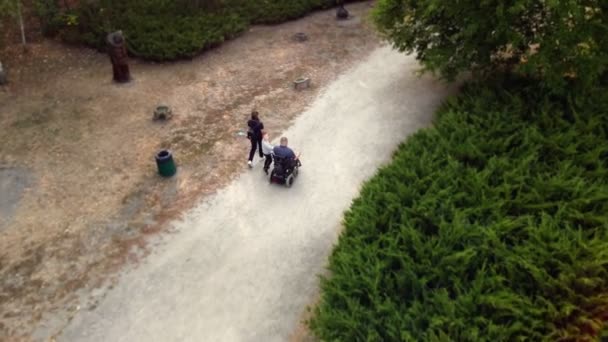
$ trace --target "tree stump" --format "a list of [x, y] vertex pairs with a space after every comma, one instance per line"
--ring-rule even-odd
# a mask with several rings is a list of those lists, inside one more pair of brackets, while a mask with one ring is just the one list
[[126, 43], [122, 31], [117, 31], [109, 34], [107, 37], [108, 50], [113, 68], [113, 78], [115, 82], [121, 83], [125, 83], [131, 80], [128, 62], [128, 55], [126, 47]]
[[345, 6], [341, 4], [336, 11], [336, 18], [339, 20], [343, 20], [348, 19], [349, 15], [349, 12], [343, 7]]
[[170, 108], [168, 106], [164, 105], [158, 105], [154, 111], [154, 114], [153, 119], [156, 120], [167, 120], [171, 118], [172, 116], [172, 112]]
[[5, 85], [7, 82], [6, 73], [3, 67], [1, 61], [0, 64], [0, 85]]
[[304, 33], [303, 32], [299, 32], [294, 35], [294, 40], [298, 42], [303, 42], [308, 40], [308, 36]]
[[298, 90], [309, 88], [310, 84], [310, 78], [306, 78], [302, 77], [303, 78], [298, 78], [298, 79], [294, 81], [294, 87], [297, 91]]

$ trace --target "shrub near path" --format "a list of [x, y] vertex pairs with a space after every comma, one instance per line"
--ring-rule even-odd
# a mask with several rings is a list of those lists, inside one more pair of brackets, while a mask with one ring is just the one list
[[63, 40], [67, 42], [86, 45], [103, 50], [106, 44], [104, 39], [107, 33], [121, 29], [127, 37], [129, 51], [132, 55], [146, 59], [159, 61], [193, 57], [203, 51], [220, 44], [247, 30], [251, 24], [276, 24], [301, 17], [315, 10], [328, 8], [336, 5], [336, 0], [299, 0], [281, 1], [231, 0], [219, 2], [208, 1], [204, 2], [161, 0], [104, 0], [93, 2], [83, 2], [73, 9], [61, 10], [54, 4], [40, 5], [40, 11], [47, 33], [60, 35]]
[[596, 340], [608, 316], [608, 99], [597, 94], [570, 95], [566, 98], [550, 98], [542, 95], [543, 89], [523, 83], [495, 87], [473, 85], [439, 111], [435, 127], [419, 132], [400, 147], [391, 165], [384, 168], [368, 183], [345, 217], [345, 229], [330, 259], [330, 276], [322, 280], [322, 298], [310, 324], [316, 335], [324, 340], [359, 341], [481, 341], [548, 340], [577, 341]]

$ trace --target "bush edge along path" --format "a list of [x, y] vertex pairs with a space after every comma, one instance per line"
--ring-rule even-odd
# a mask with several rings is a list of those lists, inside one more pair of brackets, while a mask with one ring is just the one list
[[578, 341], [599, 339], [608, 316], [608, 100], [602, 88], [590, 93], [551, 97], [533, 81], [516, 80], [502, 83], [480, 83], [467, 85], [462, 94], [445, 104], [438, 114], [434, 127], [418, 132], [401, 145], [391, 164], [383, 168], [368, 182], [345, 216], [343, 231], [329, 261], [329, 275], [321, 280], [321, 299], [309, 324], [319, 339], [335, 341], [482, 341], [547, 340]]

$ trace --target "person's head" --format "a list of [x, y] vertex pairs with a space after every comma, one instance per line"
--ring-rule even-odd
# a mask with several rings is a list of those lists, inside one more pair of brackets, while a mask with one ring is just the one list
[[287, 137], [281, 137], [280, 140], [280, 145], [283, 146], [288, 146], [288, 141]]
[[256, 110], [252, 111], [251, 115], [251, 119], [254, 120], [259, 121], [259, 114]]
[[266, 131], [262, 131], [262, 136], [264, 140], [269, 140], [269, 135]]

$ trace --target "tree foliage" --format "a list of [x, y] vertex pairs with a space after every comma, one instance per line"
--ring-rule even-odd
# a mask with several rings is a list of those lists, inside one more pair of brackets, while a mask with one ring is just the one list
[[329, 261], [330, 276], [321, 281], [322, 296], [311, 323], [313, 330], [322, 341], [596, 341], [608, 318], [608, 142], [608, 97], [600, 95], [608, 89], [565, 97], [546, 96], [542, 86], [519, 81], [493, 86], [471, 85], [456, 99], [450, 101], [440, 112], [434, 127], [417, 133], [398, 149], [391, 164], [383, 168], [366, 184], [345, 217], [345, 228]]
[[542, 79], [552, 88], [558, 90], [566, 87], [564, 76], [576, 77], [583, 85], [593, 84], [608, 68], [608, 0], [483, 0], [444, 1], [440, 0], [380, 0], [374, 12], [374, 18], [378, 28], [398, 49], [409, 53], [414, 52], [427, 70], [436, 72], [448, 79], [452, 79], [461, 72], [469, 70], [483, 73], [492, 72], [498, 67], [504, 66]]
[[220, 0], [178, 0], [179, 5], [183, 6], [190, 9], [206, 9], [210, 10], [218, 8], [222, 3], [222, 1]]

